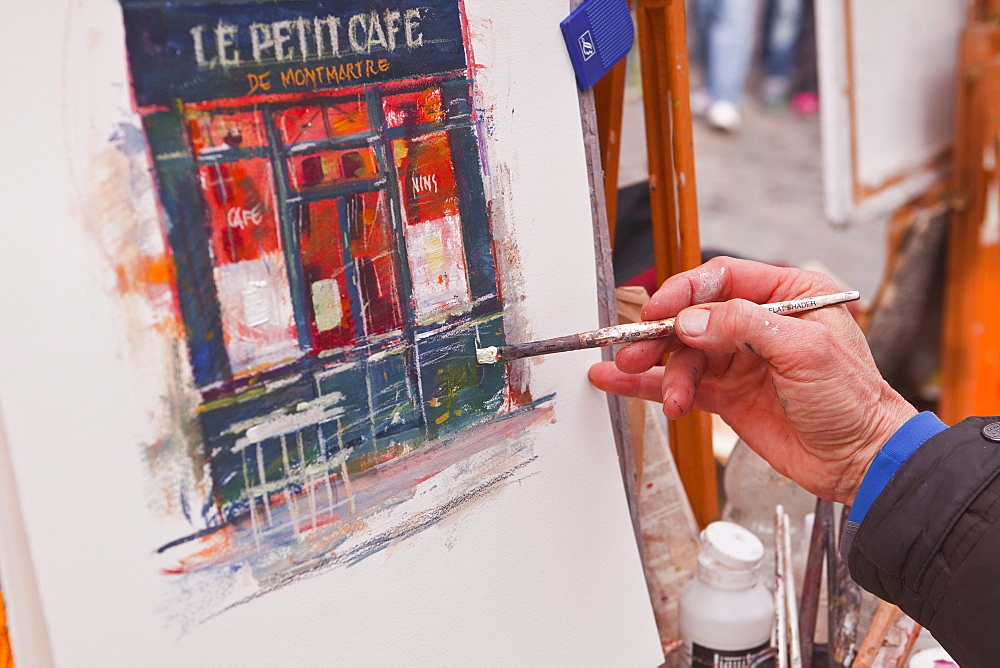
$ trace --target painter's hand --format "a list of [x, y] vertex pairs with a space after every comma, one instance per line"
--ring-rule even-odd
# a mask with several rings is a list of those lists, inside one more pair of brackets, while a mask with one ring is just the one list
[[[597, 364], [590, 369], [591, 382], [605, 391], [663, 402], [664, 415], [674, 420], [694, 409], [718, 413], [752, 449], [765, 458], [774, 468], [814, 494], [850, 504], [873, 456], [895, 431], [917, 412], [881, 378], [860, 329], [844, 306], [829, 307], [794, 316], [775, 315], [757, 304], [839, 292], [838, 286], [822, 274], [728, 258], [716, 258], [698, 268], [670, 277], [643, 308], [642, 317], [647, 320], [678, 315], [675, 337], [632, 344], [619, 352], [615, 361]], [[671, 354], [665, 367], [653, 368], [667, 351]]]

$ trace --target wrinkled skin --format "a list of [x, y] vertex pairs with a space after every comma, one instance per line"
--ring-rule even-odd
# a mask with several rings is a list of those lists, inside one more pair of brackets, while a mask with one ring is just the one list
[[[641, 310], [645, 321], [678, 315], [675, 336], [631, 344], [618, 353], [614, 362], [597, 363], [588, 372], [594, 385], [608, 392], [661, 402], [667, 419], [676, 419], [695, 409], [719, 414], [745, 442], [777, 470], [818, 496], [850, 505], [875, 453], [917, 411], [887, 384], [879, 373], [860, 329], [844, 306], [834, 306], [792, 316], [774, 315], [759, 304], [839, 292], [840, 288], [824, 274], [727, 258], [715, 258], [704, 265], [669, 278]], [[656, 366], [668, 352], [666, 366]]]

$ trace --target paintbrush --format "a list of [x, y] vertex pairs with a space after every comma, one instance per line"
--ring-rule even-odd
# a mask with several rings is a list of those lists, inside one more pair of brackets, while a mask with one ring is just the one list
[[[673, 334], [675, 321], [674, 317], [665, 319], [618, 325], [587, 332], [537, 341], [484, 348], [478, 348], [475, 353], [479, 364], [492, 364], [526, 357], [634, 342], [665, 337]], [[772, 312], [779, 314], [798, 313], [857, 300], [861, 297], [858, 291], [848, 291], [834, 294], [809, 297], [761, 305]]]

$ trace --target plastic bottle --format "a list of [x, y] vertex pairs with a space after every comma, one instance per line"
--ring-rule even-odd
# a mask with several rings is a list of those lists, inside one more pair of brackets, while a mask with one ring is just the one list
[[793, 553], [792, 566], [797, 591], [801, 591], [812, 525], [805, 520], [815, 509], [817, 499], [789, 479], [778, 473], [761, 457], [740, 439], [736, 444], [726, 465], [723, 481], [726, 499], [721, 518], [740, 525], [754, 533], [765, 545], [765, 554], [761, 566], [764, 585], [771, 591], [774, 587], [774, 510], [779, 503], [790, 517], [790, 539]]
[[708, 666], [723, 665], [729, 668], [740, 668], [751, 665], [751, 657], [769, 645], [774, 612], [773, 597], [760, 582], [759, 572], [764, 553], [763, 544], [753, 533], [734, 523], [719, 521], [708, 525], [701, 534], [702, 550], [698, 559], [697, 576], [686, 585], [680, 596], [680, 632], [684, 643], [682, 663], [688, 666]]

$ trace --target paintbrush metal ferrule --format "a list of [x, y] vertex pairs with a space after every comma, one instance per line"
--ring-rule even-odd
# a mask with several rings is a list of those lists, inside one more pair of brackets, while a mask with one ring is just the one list
[[[629, 344], [637, 341], [663, 338], [674, 333], [675, 317], [665, 319], [617, 325], [577, 334], [524, 343], [477, 349], [477, 361], [481, 364], [489, 364], [540, 355], [614, 345]], [[809, 297], [760, 305], [776, 314], [789, 314], [803, 312], [854, 301], [861, 297], [858, 291], [846, 291], [839, 293]]]

